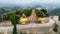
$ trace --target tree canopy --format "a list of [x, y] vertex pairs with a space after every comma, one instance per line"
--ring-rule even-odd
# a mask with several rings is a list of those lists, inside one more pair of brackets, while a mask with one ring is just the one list
[[20, 16], [14, 13], [9, 13], [6, 15], [4, 15], [3, 19], [6, 20], [8, 20], [12, 22], [12, 24], [17, 24], [19, 20]]
[[42, 10], [34, 9], [36, 10], [35, 13], [36, 13], [38, 17], [44, 17], [48, 15], [47, 12], [47, 10], [45, 9], [40, 9]]
[[32, 10], [33, 9], [24, 9], [23, 12], [28, 18], [31, 14]]

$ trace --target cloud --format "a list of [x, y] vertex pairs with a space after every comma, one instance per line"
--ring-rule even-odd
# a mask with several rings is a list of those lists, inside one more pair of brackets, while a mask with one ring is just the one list
[[0, 0], [0, 2], [5, 3], [11, 3], [20, 4], [20, 3], [24, 4], [28, 4], [34, 2], [45, 3], [60, 3], [60, 0]]
[[42, 3], [60, 3], [60, 0], [41, 0]]

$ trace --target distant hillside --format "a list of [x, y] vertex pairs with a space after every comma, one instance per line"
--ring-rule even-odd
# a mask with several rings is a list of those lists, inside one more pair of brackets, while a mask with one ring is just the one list
[[56, 15], [60, 16], [60, 8], [56, 9], [55, 9], [49, 12], [51, 15]]

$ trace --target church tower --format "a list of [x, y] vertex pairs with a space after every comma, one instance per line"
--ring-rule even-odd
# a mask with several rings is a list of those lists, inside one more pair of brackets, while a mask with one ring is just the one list
[[22, 18], [26, 18], [26, 16], [23, 12]]
[[37, 17], [35, 11], [35, 9], [33, 9], [31, 15], [28, 19], [31, 23], [35, 22], [33, 23], [37, 22]]

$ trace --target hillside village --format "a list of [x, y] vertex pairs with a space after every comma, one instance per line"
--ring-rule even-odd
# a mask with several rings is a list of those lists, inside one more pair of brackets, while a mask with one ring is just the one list
[[[59, 30], [60, 27], [59, 27], [60, 25], [59, 25], [60, 23], [59, 23], [60, 21], [58, 20], [59, 18], [58, 18], [59, 16], [46, 16], [47, 13], [46, 12], [43, 13], [38, 10], [37, 10], [37, 12], [35, 12], [36, 10], [34, 9], [29, 12], [29, 9], [28, 12], [27, 11], [25, 12], [25, 9], [24, 12], [22, 14], [21, 17], [19, 16], [20, 14], [18, 15], [19, 12], [16, 13], [16, 14], [11, 14], [10, 12], [9, 14], [6, 15], [10, 17], [10, 19], [8, 18], [9, 20], [6, 20], [6, 16], [3, 19], [5, 19], [3, 22], [0, 23], [0, 34], [12, 34], [13, 31], [13, 28], [16, 24], [17, 32], [18, 34], [59, 34], [60, 33], [60, 30]], [[47, 11], [45, 10], [44, 9], [42, 10], [40, 9], [41, 11]], [[17, 17], [18, 16], [20, 18], [16, 19]], [[18, 23], [17, 23], [17, 20], [19, 19]], [[54, 26], [58, 25], [57, 27]], [[14, 22], [11, 24], [11, 22]], [[31, 11], [31, 14], [30, 14]], [[12, 21], [9, 21], [12, 20]], [[27, 16], [29, 16], [27, 17]], [[14, 17], [12, 18], [12, 17]], [[14, 24], [12, 25], [12, 24]], [[27, 12], [27, 13], [26, 13]], [[28, 12], [29, 12], [29, 13]], [[40, 13], [39, 12], [40, 12]], [[28, 15], [27, 15], [28, 14]], [[41, 14], [41, 15], [40, 14]], [[9, 15], [10, 15], [10, 16]], [[15, 20], [16, 19], [16, 20]]]

